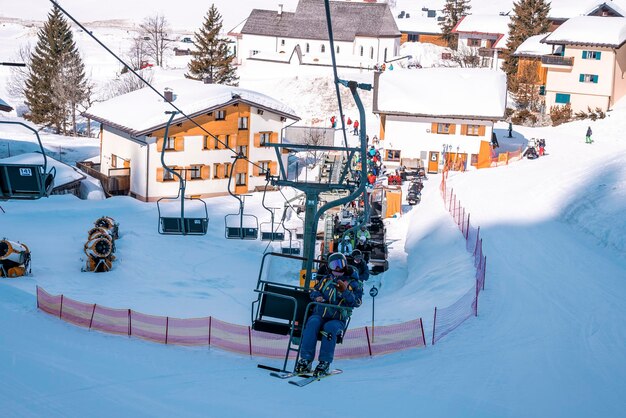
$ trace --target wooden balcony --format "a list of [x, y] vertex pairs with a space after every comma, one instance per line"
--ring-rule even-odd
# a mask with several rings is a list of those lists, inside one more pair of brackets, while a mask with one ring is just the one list
[[566, 57], [558, 55], [545, 55], [541, 57], [541, 62], [542, 66], [567, 67], [572, 67], [574, 62], [574, 57]]
[[104, 191], [107, 196], [122, 195], [128, 195], [130, 188], [130, 168], [113, 168], [108, 170], [108, 175], [100, 172], [100, 164], [96, 164], [88, 161], [78, 162], [75, 164], [80, 170], [89, 175], [100, 180]]

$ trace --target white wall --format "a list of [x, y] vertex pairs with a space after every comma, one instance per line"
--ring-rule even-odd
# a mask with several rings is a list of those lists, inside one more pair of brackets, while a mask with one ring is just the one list
[[[573, 111], [586, 110], [588, 106], [592, 108], [599, 107], [606, 111], [609, 104], [609, 97], [613, 94], [614, 84], [615, 54], [612, 49], [605, 48], [569, 46], [565, 48], [564, 56], [574, 58], [573, 67], [562, 66], [558, 67], [554, 66], [548, 67], [546, 86], [546, 112], [555, 104], [556, 93], [562, 93], [571, 94], [571, 104]], [[583, 82], [579, 81], [580, 74], [591, 74], [598, 75], [598, 83]], [[582, 58], [583, 51], [601, 51], [601, 60]]]
[[[147, 145], [143, 145], [130, 139], [130, 135], [112, 127], [103, 126], [103, 137], [101, 155], [101, 173], [108, 175], [111, 164], [111, 157], [113, 154], [119, 157], [130, 161], [131, 185], [131, 191], [143, 196], [145, 196], [145, 177], [143, 174], [146, 170], [146, 155]], [[123, 168], [123, 162], [118, 159], [118, 168]], [[147, 138], [142, 137], [137, 140], [142, 141]]]
[[[468, 154], [468, 167], [471, 160], [471, 154], [479, 154], [481, 140], [490, 142], [493, 129], [493, 121], [477, 121], [457, 119], [433, 119], [420, 117], [398, 116], [387, 116], [385, 126], [385, 139], [382, 143], [385, 149], [401, 150], [401, 158], [422, 158], [421, 152], [443, 152], [445, 143], [447, 147], [447, 152], [462, 153]], [[484, 136], [473, 136], [461, 135], [461, 124], [474, 124], [486, 126]], [[456, 124], [456, 133], [451, 135], [432, 133], [431, 128], [433, 122]]]

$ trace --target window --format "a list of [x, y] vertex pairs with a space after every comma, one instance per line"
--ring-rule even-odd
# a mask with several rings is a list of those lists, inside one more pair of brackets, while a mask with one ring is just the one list
[[224, 110], [217, 110], [215, 116], [215, 120], [225, 120], [226, 115], [226, 111]]
[[478, 164], [478, 154], [471, 154], [471, 165], [475, 165]]
[[468, 46], [473, 47], [480, 47], [481, 45], [481, 39], [473, 38], [468, 38], [467, 41]]
[[223, 168], [222, 164], [218, 163], [214, 163], [216, 164], [213, 164], [213, 173], [214, 173], [213, 177], [214, 179], [223, 178]]
[[388, 149], [390, 150], [386, 150], [386, 160], [391, 161], [400, 161], [401, 150], [394, 150]]
[[570, 94], [558, 93], [556, 93], [555, 103], [561, 104], [565, 104], [570, 103]]
[[261, 132], [260, 135], [260, 144], [261, 146], [265, 146], [266, 144], [271, 142], [271, 132]]
[[224, 163], [224, 176], [225, 178], [229, 178], [230, 176], [231, 167], [232, 163]]
[[580, 74], [579, 79], [580, 82], [589, 83], [598, 83], [598, 75], [588, 74]]
[[601, 58], [601, 51], [582, 51], [582, 57], [583, 59], [596, 60], [600, 60]]
[[200, 179], [201, 177], [201, 165], [193, 165], [188, 169], [190, 174], [190, 179], [193, 180]]
[[117, 168], [117, 159], [118, 157], [116, 155], [112, 154], [111, 157], [111, 168]]
[[269, 170], [269, 161], [259, 161], [259, 175], [265, 175]]
[[340, 48], [338, 45], [336, 48], [336, 53], [338, 54], [340, 52]]
[[450, 132], [450, 124], [446, 123], [438, 123], [437, 125], [437, 129], [436, 133], [439, 134], [449, 134]]
[[325, 51], [325, 46], [326, 45], [322, 44], [320, 49], [321, 53], [324, 53]]
[[248, 117], [239, 117], [238, 124], [238, 129], [241, 130], [247, 130], [248, 128]]
[[248, 146], [237, 146], [236, 150], [238, 154], [240, 154], [247, 157]]
[[283, 38], [281, 41], [281, 46], [285, 46], [285, 41]]
[[408, 34], [408, 41], [411, 42], [418, 42], [419, 40], [419, 34]]
[[163, 170], [163, 181], [174, 181], [174, 175], [171, 171], [167, 170]]
[[236, 186], [244, 186], [248, 183], [246, 183], [247, 177], [245, 172], [241, 173], [236, 173]]
[[310, 52], [310, 46], [308, 42], [306, 45], [305, 52], [308, 53]]
[[385, 48], [384, 51], [384, 56], [383, 61], [385, 61], [386, 63], [387, 59], [387, 48]]
[[165, 150], [175, 150], [175, 137], [168, 137], [166, 141], [165, 142]]
[[252, 56], [256, 55], [261, 51], [257, 50], [252, 50], [251, 53]]
[[373, 59], [374, 57], [374, 48], [372, 47], [370, 47], [370, 59]]
[[364, 52], [364, 48], [362, 45], [360, 48], [360, 56], [363, 56]]
[[467, 125], [467, 135], [472, 136], [478, 136], [479, 134], [479, 125]]

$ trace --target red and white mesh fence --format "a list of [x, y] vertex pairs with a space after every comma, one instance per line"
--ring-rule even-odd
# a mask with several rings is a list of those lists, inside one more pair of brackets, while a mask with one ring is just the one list
[[475, 285], [450, 306], [442, 308], [435, 307], [433, 325], [432, 344], [433, 344], [456, 328], [470, 317], [478, 315], [478, 299], [480, 292], [484, 289], [486, 266], [486, 257], [483, 252], [479, 228], [473, 226], [470, 221], [470, 215], [461, 204], [452, 190], [448, 191], [446, 183], [448, 172], [444, 170], [440, 187], [441, 193], [445, 206], [455, 221], [466, 241], [466, 249], [474, 257], [475, 277]]
[[[73, 324], [107, 333], [125, 335], [164, 344], [214, 347], [238, 353], [255, 356], [281, 358], [285, 355], [289, 337], [255, 331], [249, 326], [237, 325], [222, 321], [213, 317], [184, 319], [149, 315], [129, 309], [114, 309], [95, 304], [88, 304], [76, 301], [62, 295], [52, 295], [37, 286], [37, 305], [42, 311]], [[422, 320], [418, 318], [404, 323], [384, 326], [349, 329], [343, 339], [343, 343], [337, 346], [334, 357], [344, 359], [366, 357], [384, 354], [412, 348], [418, 348], [426, 345]]]

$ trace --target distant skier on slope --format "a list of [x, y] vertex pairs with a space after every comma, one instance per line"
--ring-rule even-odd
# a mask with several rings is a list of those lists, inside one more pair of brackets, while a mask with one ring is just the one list
[[593, 141], [591, 138], [592, 134], [592, 130], [590, 126], [588, 126], [588, 128], [586, 132], [586, 136], [585, 143], [586, 143], [590, 144], [594, 142]]
[[303, 374], [311, 371], [317, 342], [317, 337], [320, 331], [324, 332], [319, 353], [319, 362], [314, 371], [314, 376], [322, 376], [329, 373], [330, 365], [334, 358], [334, 354], [337, 338], [342, 332], [350, 315], [350, 310], [345, 308], [359, 307], [362, 302], [363, 289], [360, 281], [351, 276], [352, 269], [347, 263], [345, 256], [340, 253], [332, 253], [328, 259], [328, 267], [331, 273], [319, 279], [310, 296], [313, 301], [337, 306], [338, 308], [316, 305], [312, 314], [308, 319], [303, 330], [300, 353], [301, 357], [296, 366], [296, 373]]

